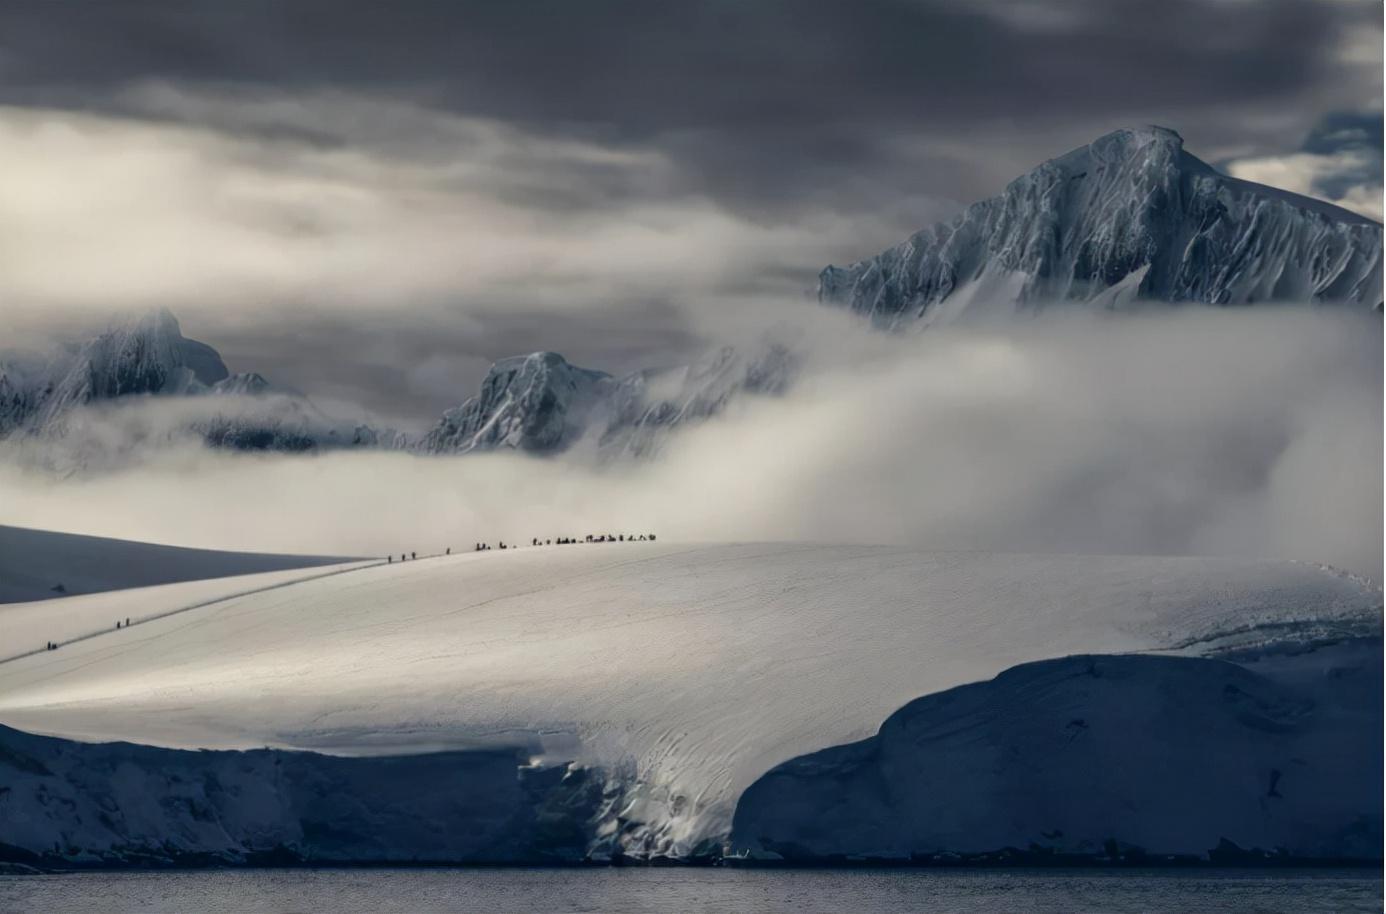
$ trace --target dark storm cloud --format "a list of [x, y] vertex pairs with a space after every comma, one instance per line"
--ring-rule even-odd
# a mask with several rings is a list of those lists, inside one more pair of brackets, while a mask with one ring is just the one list
[[1331, 198], [1341, 197], [1354, 186], [1365, 185], [1380, 187], [1383, 161], [1383, 124], [1381, 112], [1370, 113], [1336, 112], [1325, 117], [1308, 136], [1302, 148], [1304, 152], [1324, 156], [1337, 156], [1347, 158], [1350, 163], [1335, 173], [1321, 176], [1314, 184], [1315, 191]]
[[1299, 146], [1283, 154], [1234, 156], [1217, 163], [1224, 170], [1238, 177], [1327, 200], [1377, 220], [1382, 220], [1383, 127], [1381, 109], [1368, 111], [1335, 111], [1324, 115], [1312, 128]]
[[1130, 123], [1164, 123], [1181, 131], [1191, 151], [1248, 177], [1379, 213], [1381, 11], [1375, 0], [718, 0], [682, 4], [604, 0], [581, 2], [218, 0], [0, 3], [0, 169], [10, 183], [0, 202], [8, 258], [0, 277], [0, 334], [14, 340], [21, 313], [35, 326], [151, 305], [167, 305], [234, 365], [317, 395], [355, 399], [391, 419], [415, 423], [458, 401], [496, 357], [545, 348], [610, 372], [692, 357], [754, 300], [799, 301], [823, 265], [862, 258], [986, 195], [1039, 162]]
[[[1050, 133], [1061, 123], [1076, 131], [1139, 120], [1146, 112], [1206, 124], [1209, 142], [1224, 142], [1210, 111], [1234, 131], [1238, 117], [1320, 91], [1352, 91], [1339, 53], [1345, 29], [1380, 30], [1379, 5], [1315, 0], [1168, 0], [912, 2], [634, 2], [467, 2], [341, 3], [315, 0], [281, 3], [181, 2], [9, 4], [0, 13], [0, 81], [6, 98], [30, 103], [112, 106], [120, 87], [154, 79], [180, 85], [269, 91], [335, 89], [390, 95], [464, 114], [610, 143], [653, 144], [672, 153], [688, 186], [747, 211], [864, 190], [852, 177], [874, 167], [931, 192], [974, 197], [1008, 175], [982, 174], [966, 184], [917, 176], [921, 165], [947, 167], [910, 143], [999, 121]], [[872, 198], [887, 194], [885, 181], [872, 185]], [[330, 144], [333, 136], [304, 133], [303, 137]], [[1091, 137], [1073, 132], [1071, 145]]]

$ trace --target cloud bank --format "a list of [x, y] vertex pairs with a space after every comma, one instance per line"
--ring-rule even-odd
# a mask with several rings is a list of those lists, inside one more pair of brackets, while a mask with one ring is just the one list
[[0, 346], [60, 330], [118, 308], [166, 304], [235, 366], [310, 393], [358, 400], [381, 413], [419, 422], [457, 401], [494, 359], [545, 348], [611, 372], [684, 359], [704, 345], [687, 313], [744, 295], [797, 295], [811, 288], [818, 268], [871, 255], [1000, 188], [1038, 163], [1119, 127], [1158, 122], [1181, 130], [1191, 151], [1223, 168], [1375, 213], [1380, 212], [1381, 6], [1366, 0], [966, 0], [773, 0], [668, 6], [617, 0], [529, 5], [405, 0], [384, 7], [319, 1], [56, 3], [0, 10], [0, 302]]
[[[679, 363], [704, 346], [689, 309], [735, 310], [737, 295], [794, 295], [810, 287], [815, 271], [851, 244], [887, 246], [915, 225], [949, 211], [909, 198], [871, 215], [817, 210], [792, 223], [750, 220], [681, 185], [672, 162], [658, 150], [624, 150], [411, 105], [331, 92], [274, 101], [183, 93], [158, 86], [135, 94], [156, 109], [198, 112], [190, 122], [0, 107], [0, 166], [10, 177], [10, 191], [0, 196], [0, 336], [7, 347], [85, 333], [114, 310], [167, 306], [178, 314], [188, 335], [212, 342], [235, 370], [258, 371], [283, 386], [358, 401], [383, 414], [423, 421], [460, 401], [495, 359], [540, 349], [558, 349], [575, 362], [618, 373], [652, 364]], [[343, 143], [311, 143], [270, 129], [291, 124], [304, 131], [347, 131]]]
[[1308, 136], [1299, 151], [1283, 155], [1253, 156], [1228, 162], [1228, 172], [1234, 176], [1298, 193], [1321, 198], [1380, 221], [1383, 215], [1381, 178], [1383, 163], [1382, 149], [1383, 127], [1380, 109], [1372, 113], [1353, 115], [1337, 113], [1324, 118]]
[[1234, 310], [1185, 308], [1116, 315], [1054, 308], [1019, 322], [947, 329], [902, 338], [863, 333], [843, 316], [815, 312], [797, 341], [807, 365], [801, 381], [786, 397], [744, 400], [722, 417], [677, 435], [657, 461], [612, 465], [500, 455], [425, 458], [406, 454], [336, 453], [307, 457], [234, 455], [196, 448], [164, 449], [121, 471], [57, 479], [9, 464], [0, 469], [0, 522], [207, 547], [354, 554], [469, 548], [477, 540], [528, 542], [531, 537], [653, 531], [668, 540], [799, 540], [906, 543], [937, 549], [1268, 556], [1328, 563], [1382, 580], [1382, 351], [1378, 316], [1258, 307]]
[[[621, 0], [511, 4], [403, 0], [385, 7], [313, 0], [161, 3], [136, 0], [115, 6], [60, 4], [0, 10], [0, 101], [30, 106], [148, 114], [125, 94], [131, 86], [162, 82], [193, 93], [216, 90], [269, 99], [311, 95], [326, 87], [510, 125], [542, 125], [553, 134], [622, 149], [652, 148], [674, 163], [682, 186], [741, 212], [764, 215], [868, 197], [866, 209], [880, 209], [910, 185], [943, 195], [982, 196], [1029, 164], [1130, 122], [1163, 121], [1182, 130], [1196, 149], [1251, 143], [1249, 154], [1288, 148], [1326, 111], [1362, 108], [1381, 93], [1381, 6], [1364, 0], [1105, 0], [765, 0], [752, 4], [723, 0], [676, 6]], [[342, 130], [286, 117], [259, 132], [329, 144], [343, 142]], [[162, 106], [159, 116], [208, 123], [215, 118], [183, 106]]]

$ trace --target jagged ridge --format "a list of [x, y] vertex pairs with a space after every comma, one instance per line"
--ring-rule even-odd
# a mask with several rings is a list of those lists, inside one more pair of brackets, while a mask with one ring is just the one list
[[[107, 330], [70, 351], [29, 366], [0, 363], [0, 439], [15, 432], [64, 443], [78, 455], [59, 462], [85, 464], [88, 446], [79, 433], [82, 407], [146, 396], [212, 397], [205, 408], [183, 411], [191, 416], [175, 423], [169, 434], [192, 434], [216, 449], [299, 452], [335, 448], [412, 449], [427, 453], [452, 454], [508, 450], [544, 456], [564, 451], [585, 440], [606, 457], [653, 454], [673, 428], [717, 414], [740, 394], [776, 394], [786, 389], [796, 366], [787, 348], [769, 343], [744, 352], [725, 346], [684, 367], [642, 370], [620, 377], [573, 365], [556, 352], [540, 352], [498, 360], [490, 369], [477, 394], [445, 413], [427, 433], [415, 440], [396, 430], [326, 417], [308, 398], [277, 388], [257, 372], [230, 373], [214, 348], [183, 336], [176, 318], [165, 308], [114, 321]], [[104, 438], [94, 446], [103, 453], [109, 448]]]
[[1036, 303], [1048, 300], [1115, 301], [1126, 298], [1225, 305], [1271, 301], [1381, 305], [1381, 224], [1327, 203], [1225, 176], [1184, 150], [1181, 136], [1165, 127], [1119, 130], [1040, 166], [1012, 182], [1001, 195], [969, 206], [955, 219], [926, 228], [894, 248], [846, 267], [829, 266], [819, 274], [818, 300], [864, 314], [883, 327], [954, 317], [978, 299]]
[[741, 394], [770, 395], [782, 392], [791, 381], [797, 365], [791, 353], [779, 344], [764, 344], [745, 353], [732, 347], [721, 347], [688, 366], [637, 371], [617, 379], [603, 372], [576, 367], [554, 352], [543, 352], [501, 360], [491, 367], [479, 393], [448, 413], [420, 440], [419, 449], [431, 453], [465, 453], [511, 449], [534, 454], [553, 454], [585, 441], [607, 457], [622, 454], [645, 456], [656, 451], [670, 430], [720, 413]]
[[214, 347], [183, 336], [178, 321], [167, 308], [158, 308], [114, 319], [104, 331], [81, 344], [37, 362], [0, 364], [0, 438], [14, 434], [64, 443], [62, 462], [85, 462], [89, 448], [105, 453], [110, 443], [98, 432], [94, 446], [79, 433], [83, 407], [127, 402], [138, 397], [211, 397], [202, 409], [184, 409], [165, 433], [171, 437], [192, 433], [213, 447], [237, 450], [300, 451], [339, 447], [404, 447], [404, 437], [396, 431], [328, 417], [305, 397], [277, 388], [258, 372], [231, 373]]

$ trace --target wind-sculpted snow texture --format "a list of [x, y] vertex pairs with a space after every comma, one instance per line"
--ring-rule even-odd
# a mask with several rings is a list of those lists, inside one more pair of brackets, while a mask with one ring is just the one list
[[[0, 525], [0, 604], [51, 599], [125, 588], [143, 588], [160, 584], [219, 578], [340, 563], [346, 559], [320, 556], [248, 553], [195, 549]], [[4, 636], [5, 610], [0, 609], [0, 656], [13, 647]]]
[[1162, 127], [1118, 130], [1041, 166], [1012, 182], [1001, 195], [969, 206], [952, 221], [932, 226], [879, 255], [843, 268], [829, 266], [819, 276], [819, 300], [861, 312], [883, 327], [951, 319], [977, 305], [1072, 300], [1111, 304], [1134, 299], [1231, 305], [1261, 302], [1340, 303], [1381, 308], [1382, 225], [1327, 203], [1225, 176], [1183, 150], [1180, 135]]
[[[1246, 560], [925, 553], [901, 548], [793, 544], [689, 545], [639, 543], [545, 547], [475, 553], [364, 568], [238, 597], [0, 665], [0, 722], [21, 729], [84, 740], [118, 739], [183, 748], [298, 748], [348, 755], [383, 755], [446, 750], [517, 749], [548, 766], [579, 763], [600, 774], [607, 797], [588, 829], [592, 853], [685, 854], [721, 844], [740, 793], [776, 764], [827, 747], [865, 738], [891, 713], [917, 697], [990, 677], [1016, 664], [1079, 652], [1106, 653], [1219, 645], [1301, 645], [1380, 633], [1380, 594], [1350, 578], [1307, 565]], [[126, 592], [85, 597], [83, 611], [101, 615], [101, 600], [131, 599]], [[191, 584], [159, 588], [164, 602]], [[44, 640], [39, 629], [14, 635]], [[62, 614], [63, 600], [44, 604]]]
[[1096, 856], [1104, 853], [1201, 855], [1222, 848], [1305, 857], [1376, 859], [1382, 858], [1381, 651], [1378, 641], [1316, 651], [1292, 661], [1312, 674], [1288, 683], [1217, 659], [1148, 656], [1076, 656], [1018, 666], [993, 679], [920, 698], [889, 717], [877, 735], [858, 743], [820, 751], [777, 767], [746, 791], [738, 805], [731, 844], [734, 853], [806, 861], [856, 856], [927, 859], [934, 854], [993, 854], [1006, 848]]

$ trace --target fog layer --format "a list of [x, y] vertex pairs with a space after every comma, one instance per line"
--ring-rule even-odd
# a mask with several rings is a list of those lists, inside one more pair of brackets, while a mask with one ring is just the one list
[[1289, 558], [1328, 563], [1382, 580], [1382, 328], [1379, 316], [1257, 307], [1249, 310], [1171, 309], [1120, 315], [1047, 311], [1019, 322], [892, 337], [860, 331], [842, 319], [815, 317], [798, 342], [806, 367], [799, 384], [785, 397], [743, 399], [721, 417], [675, 435], [656, 461], [600, 464], [573, 457], [543, 460], [507, 454], [428, 458], [405, 453], [341, 452], [310, 456], [254, 456], [212, 452], [200, 447], [163, 448], [120, 470], [58, 477], [11, 463], [0, 469], [0, 522], [203, 547], [351, 554], [469, 549], [478, 540], [518, 542], [584, 533], [654, 533], [667, 540], [780, 539], [914, 544], [937, 549], [1239, 555]]

